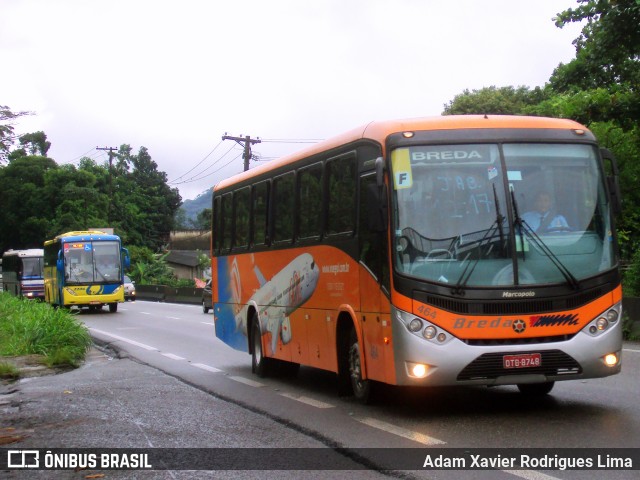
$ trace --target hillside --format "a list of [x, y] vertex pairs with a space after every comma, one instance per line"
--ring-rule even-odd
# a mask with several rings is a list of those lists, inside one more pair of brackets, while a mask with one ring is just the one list
[[205, 209], [211, 208], [212, 198], [212, 191], [213, 190], [209, 189], [199, 195], [193, 200], [185, 200], [180, 208], [180, 209], [184, 211], [187, 219], [190, 220], [195, 220], [198, 213]]

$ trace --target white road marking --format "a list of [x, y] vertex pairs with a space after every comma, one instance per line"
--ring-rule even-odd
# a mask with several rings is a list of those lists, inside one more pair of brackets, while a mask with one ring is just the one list
[[205, 364], [195, 363], [191, 364], [195, 367], [214, 373], [218, 373], [223, 371], [219, 369]]
[[362, 418], [355, 418], [357, 421], [370, 426], [408, 439], [426, 445], [446, 444], [446, 442], [424, 434], [416, 432], [391, 424], [369, 417]]
[[625, 352], [629, 352], [640, 353], [640, 349], [623, 348], [624, 353]]
[[323, 402], [304, 396], [300, 396], [288, 393], [280, 393], [280, 395], [314, 407], [323, 409], [330, 408], [334, 408], [334, 405]]
[[158, 351], [158, 349], [142, 343], [122, 337], [94, 328], [89, 329], [93, 331], [110, 337], [124, 342], [130, 344], [137, 346], [150, 351]]
[[215, 324], [211, 322], [199, 322], [206, 325], [216, 326], [215, 325]]
[[503, 471], [527, 480], [559, 480], [558, 477], [553, 477], [537, 471], [529, 470], [503, 470]]
[[263, 387], [267, 385], [265, 385], [259, 382], [254, 381], [243, 377], [235, 376], [230, 376], [227, 378], [229, 378], [240, 383], [241, 383], [254, 387]]
[[169, 353], [162, 353], [163, 356], [170, 358], [174, 360], [185, 360], [185, 358]]
[[181, 320], [181, 318], [179, 317], [170, 317], [172, 316], [168, 317], [167, 318], [175, 320]]
[[148, 312], [140, 311], [142, 312], [138, 312], [141, 314], [148, 315], [152, 315], [152, 313]]

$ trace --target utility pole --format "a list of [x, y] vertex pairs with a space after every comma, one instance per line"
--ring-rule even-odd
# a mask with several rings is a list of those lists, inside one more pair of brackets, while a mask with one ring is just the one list
[[108, 151], [109, 157], [109, 166], [108, 170], [109, 176], [109, 199], [107, 215], [107, 219], [110, 228], [112, 225], [111, 212], [111, 208], [113, 196], [113, 182], [112, 178], [113, 174], [112, 168], [114, 153], [117, 149], [113, 147], [96, 147], [96, 150]]
[[251, 139], [250, 136], [241, 137], [236, 137], [230, 136], [226, 134], [222, 136], [222, 140], [232, 140], [236, 141], [239, 145], [243, 146], [244, 150], [243, 156], [244, 162], [244, 171], [249, 170], [249, 161], [252, 156], [251, 149], [251, 145], [261, 143], [261, 141], [259, 138], [255, 139]]

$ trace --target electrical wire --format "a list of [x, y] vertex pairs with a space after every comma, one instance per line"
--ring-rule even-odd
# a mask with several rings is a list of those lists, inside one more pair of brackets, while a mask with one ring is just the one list
[[222, 143], [222, 141], [221, 141], [213, 148], [214, 149], [210, 152], [192, 168], [180, 176], [168, 182], [170, 184], [174, 182], [176, 182], [194, 170], [199, 166], [210, 156], [211, 156]]

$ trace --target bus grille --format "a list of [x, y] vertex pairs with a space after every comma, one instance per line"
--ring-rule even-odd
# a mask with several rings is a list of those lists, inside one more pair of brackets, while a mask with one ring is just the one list
[[541, 313], [574, 309], [586, 304], [600, 297], [605, 293], [599, 288], [567, 297], [554, 299], [526, 300], [510, 299], [481, 302], [470, 300], [461, 300], [449, 298], [418, 291], [414, 291], [414, 298], [419, 301], [458, 314], [483, 315], [512, 315]]
[[530, 352], [489, 353], [481, 355], [465, 367], [459, 374], [457, 378], [458, 381], [494, 379], [502, 376], [536, 374], [540, 374], [549, 376], [566, 375], [576, 375], [582, 373], [582, 368], [574, 358], [559, 350], [541, 351], [541, 366], [537, 367], [507, 369], [503, 368], [503, 355], [510, 355], [525, 354]]
[[563, 335], [540, 337], [518, 338], [488, 339], [459, 339], [468, 345], [475, 346], [489, 346], [512, 345], [531, 345], [543, 343], [552, 343], [568, 341], [576, 335], [574, 334], [567, 335]]

